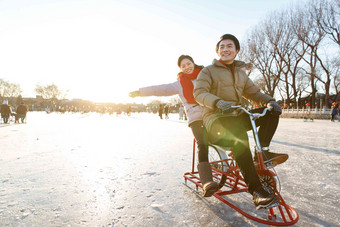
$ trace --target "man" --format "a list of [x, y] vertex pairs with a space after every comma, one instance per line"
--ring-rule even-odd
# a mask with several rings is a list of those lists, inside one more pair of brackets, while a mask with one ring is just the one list
[[[227, 110], [232, 106], [241, 104], [243, 98], [248, 100], [259, 106], [268, 106], [274, 109], [256, 121], [257, 125], [260, 126], [259, 133], [260, 142], [263, 149], [264, 156], [275, 165], [282, 163], [288, 159], [288, 154], [276, 154], [269, 151], [269, 144], [276, 130], [281, 112], [281, 108], [272, 97], [261, 92], [259, 88], [252, 82], [241, 68], [245, 63], [235, 60], [240, 48], [240, 44], [236, 37], [230, 34], [224, 34], [216, 46], [216, 51], [220, 59], [214, 60], [212, 64], [204, 68], [200, 73], [197, 78], [194, 90], [194, 96], [197, 102], [203, 106], [203, 116], [204, 124], [208, 132], [210, 141], [218, 145], [232, 147], [234, 156], [237, 163], [248, 186], [248, 190], [253, 196], [254, 205], [258, 208], [265, 208], [270, 206], [278, 201], [278, 196], [268, 192], [263, 188], [255, 169], [249, 145], [247, 131], [251, 130], [251, 125], [248, 115], [239, 111], [235, 111], [227, 113], [221, 113]], [[257, 111], [262, 112], [263, 108]]]
[[23, 103], [25, 102], [21, 102], [19, 106], [17, 107], [15, 121], [17, 123], [19, 123], [19, 119], [21, 119], [22, 123], [23, 123], [26, 118], [27, 113], [28, 111], [28, 107]]
[[2, 105], [0, 106], [1, 118], [4, 119], [4, 123], [8, 123], [9, 121], [9, 117], [11, 116], [12, 110], [11, 112], [11, 108], [8, 104], [8, 101], [6, 100], [4, 100]]

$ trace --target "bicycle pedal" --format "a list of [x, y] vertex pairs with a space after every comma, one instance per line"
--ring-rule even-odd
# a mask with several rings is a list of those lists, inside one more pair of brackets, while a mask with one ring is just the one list
[[264, 209], [268, 209], [273, 208], [281, 205], [279, 203], [279, 198], [276, 198], [271, 204], [263, 206], [264, 205], [260, 205], [256, 207], [256, 210]]
[[277, 203], [274, 203], [270, 205], [267, 207], [265, 208], [267, 209], [276, 207], [280, 206], [279, 202], [275, 202]]
[[268, 169], [271, 168], [275, 167], [278, 165], [276, 163], [269, 161], [268, 161], [264, 162], [264, 163], [267, 169], [268, 167]]
[[274, 203], [270, 205], [266, 206], [260, 206], [256, 207], [256, 210], [260, 210], [273, 208], [279, 206], [279, 205], [278, 201], [277, 203]]
[[[264, 162], [265, 167], [268, 169], [275, 167], [276, 165], [270, 162], [266, 161], [267, 162]], [[255, 167], [259, 167], [260, 165], [261, 164], [257, 161], [254, 161], [254, 163]]]

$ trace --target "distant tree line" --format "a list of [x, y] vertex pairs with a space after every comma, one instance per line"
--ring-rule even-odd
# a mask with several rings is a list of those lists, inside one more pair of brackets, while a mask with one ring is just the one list
[[317, 92], [321, 90], [325, 95], [325, 101], [324, 105], [329, 108], [331, 104], [334, 100], [330, 100], [330, 95], [332, 91], [335, 95], [335, 100], [340, 91], [340, 0], [311, 0], [302, 4], [271, 13], [260, 23], [251, 29], [247, 34], [240, 57], [243, 60], [253, 63], [254, 68], [250, 75], [255, 76], [254, 80], [264, 92], [272, 96], [280, 96], [282, 100], [294, 107], [298, 107], [298, 101], [304, 96], [309, 96], [311, 109], [315, 107]]
[[4, 98], [18, 97], [22, 92], [22, 91], [19, 84], [11, 83], [0, 78], [0, 98], [2, 102]]
[[[51, 99], [56, 100], [65, 98], [66, 94], [65, 92], [58, 88], [58, 86], [52, 83], [51, 85], [42, 86], [42, 85], [37, 84], [35, 90], [36, 94], [41, 96], [45, 99]], [[19, 84], [11, 83], [0, 78], [0, 96], [1, 102], [3, 99], [17, 97], [23, 93]]]
[[[41, 97], [43, 101], [42, 105], [50, 106], [54, 105], [55, 106], [59, 104], [61, 100], [65, 99], [66, 95], [66, 92], [62, 91], [58, 86], [52, 83], [51, 85], [47, 85], [45, 86], [37, 84], [35, 90], [36, 95]], [[11, 104], [16, 104], [16, 105], [20, 104], [23, 100], [22, 95], [21, 96], [22, 91], [20, 85], [15, 83], [12, 83], [0, 78], [0, 99], [1, 103], [5, 100], [11, 101], [16, 100]]]

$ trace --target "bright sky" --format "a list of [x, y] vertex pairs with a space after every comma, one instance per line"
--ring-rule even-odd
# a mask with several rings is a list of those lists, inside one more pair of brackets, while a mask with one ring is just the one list
[[44, 85], [56, 84], [61, 90], [68, 91], [67, 99], [78, 98], [94, 101], [113, 102], [143, 102], [142, 98], [129, 98], [127, 93], [142, 87], [152, 85], [174, 82], [179, 71], [177, 64], [177, 58], [182, 54], [188, 54], [192, 56], [197, 64], [208, 65], [216, 57], [215, 46], [220, 36], [226, 33], [234, 34], [241, 42], [248, 29], [257, 24], [270, 13], [294, 4], [300, 0], [216, 0], [212, 1], [200, 0], [29, 0], [0, 0], [0, 78], [10, 82], [20, 84], [24, 97], [35, 97], [34, 90], [37, 84]]

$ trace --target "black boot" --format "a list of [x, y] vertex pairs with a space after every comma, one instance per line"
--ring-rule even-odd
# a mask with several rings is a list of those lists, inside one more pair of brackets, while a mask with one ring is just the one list
[[[285, 162], [288, 158], [289, 157], [288, 154], [276, 153], [274, 153], [270, 152], [268, 147], [263, 147], [262, 150], [263, 153], [262, 154], [265, 166], [266, 165], [273, 166], [273, 167], [277, 165]], [[256, 151], [254, 158], [254, 161], [257, 162], [258, 162], [258, 156]]]
[[254, 190], [253, 195], [253, 201], [256, 207], [256, 209], [268, 208], [275, 205], [279, 200], [279, 198], [277, 195], [268, 193], [263, 187], [259, 187], [258, 189]]

